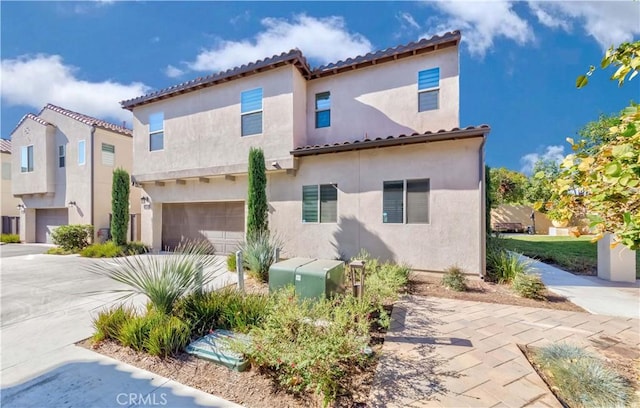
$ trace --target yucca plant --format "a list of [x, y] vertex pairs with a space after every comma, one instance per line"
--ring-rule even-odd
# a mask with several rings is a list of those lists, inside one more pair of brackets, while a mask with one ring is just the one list
[[123, 293], [122, 299], [126, 299], [139, 294], [146, 295], [155, 311], [165, 314], [170, 314], [176, 301], [185, 294], [200, 290], [218, 276], [219, 273], [207, 273], [207, 269], [212, 268], [221, 271], [221, 261], [214, 257], [211, 245], [207, 242], [186, 242], [178, 246], [173, 253], [165, 256], [156, 256], [138, 255], [112, 259], [107, 262], [97, 264], [91, 267], [90, 271], [130, 287], [126, 289], [115, 289], [105, 291], [112, 293]]
[[240, 246], [243, 254], [243, 261], [245, 266], [250, 270], [250, 274], [260, 281], [264, 282], [268, 282], [268, 272], [270, 267], [275, 261], [275, 249], [282, 246], [282, 241], [276, 236], [270, 235], [268, 231], [256, 232], [256, 233]]

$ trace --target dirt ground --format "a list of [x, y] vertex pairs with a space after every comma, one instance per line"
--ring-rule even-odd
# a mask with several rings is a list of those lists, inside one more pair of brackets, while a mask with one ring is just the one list
[[585, 312], [585, 310], [567, 300], [566, 298], [547, 291], [545, 296], [547, 300], [543, 301], [534, 300], [521, 297], [514, 292], [508, 285], [492, 283], [483, 281], [475, 277], [468, 278], [467, 283], [467, 291], [463, 292], [452, 291], [441, 284], [442, 274], [423, 272], [413, 272], [410, 276], [409, 292], [415, 295], [438, 297], [474, 301], [532, 307]]

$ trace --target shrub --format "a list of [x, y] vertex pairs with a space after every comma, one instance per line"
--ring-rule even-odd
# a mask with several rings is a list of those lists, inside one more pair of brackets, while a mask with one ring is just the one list
[[248, 165], [248, 195], [247, 206], [248, 210], [247, 221], [247, 240], [252, 241], [260, 235], [268, 234], [268, 205], [266, 193], [267, 177], [266, 178], [265, 159], [262, 149], [252, 147], [249, 152]]
[[275, 261], [275, 249], [282, 246], [282, 242], [279, 238], [270, 236], [269, 232], [261, 232], [254, 234], [253, 238], [247, 240], [240, 246], [243, 253], [243, 262], [246, 268], [249, 269], [251, 275], [258, 280], [264, 282], [268, 282], [268, 272], [270, 267]]
[[0, 238], [0, 242], [7, 243], [21, 243], [20, 238], [18, 234], [1, 234]]
[[74, 251], [66, 250], [60, 247], [51, 247], [53, 248], [49, 248], [46, 252], [46, 254], [57, 255], [67, 255], [74, 254]]
[[487, 276], [488, 280], [500, 283], [510, 283], [517, 275], [529, 272], [531, 269], [531, 262], [523, 258], [518, 254], [506, 251], [507, 250], [499, 250], [487, 254]]
[[182, 321], [175, 316], [171, 316], [151, 328], [148, 337], [144, 343], [144, 347], [147, 352], [152, 355], [166, 357], [183, 349], [189, 343], [190, 337], [190, 331], [188, 326]]
[[538, 300], [546, 300], [544, 295], [546, 288], [539, 275], [521, 273], [516, 275], [512, 281], [512, 288], [521, 296], [527, 298]]
[[62, 225], [55, 229], [52, 234], [52, 239], [55, 244], [68, 251], [78, 252], [89, 245], [93, 237], [93, 225]]
[[568, 406], [578, 407], [628, 406], [632, 399], [633, 391], [625, 379], [609, 368], [598, 358], [572, 345], [564, 344], [554, 344], [535, 351], [533, 361], [538, 364], [547, 377], [552, 383], [552, 387]]
[[113, 241], [118, 245], [125, 245], [129, 219], [129, 209], [130, 179], [128, 172], [121, 168], [113, 170], [112, 189], [112, 196], [111, 207], [112, 211], [111, 226], [111, 233]]
[[81, 250], [80, 254], [82, 257], [95, 258], [112, 258], [117, 257], [122, 255], [122, 249], [112, 241], [107, 241], [104, 243], [97, 243], [90, 245], [85, 248]]
[[93, 341], [101, 341], [107, 339], [117, 339], [121, 329], [124, 324], [135, 317], [135, 313], [133, 309], [122, 305], [119, 305], [99, 312], [97, 317], [93, 319], [93, 326], [95, 330], [93, 337]]
[[260, 294], [251, 294], [243, 295], [234, 290], [232, 295], [225, 298], [226, 302], [222, 310], [219, 327], [240, 332], [248, 332], [252, 327], [259, 326], [264, 318], [266, 308], [267, 310], [269, 300], [268, 296]]
[[466, 278], [464, 274], [462, 269], [456, 266], [453, 266], [446, 269], [444, 275], [442, 279], [442, 284], [447, 288], [459, 292], [466, 291], [467, 288], [466, 283]]
[[234, 253], [232, 253], [227, 256], [227, 269], [230, 271], [235, 272], [236, 270], [236, 265], [237, 261], [236, 254]]
[[200, 290], [214, 279], [217, 275], [206, 272], [208, 268], [219, 269], [220, 263], [212, 254], [212, 247], [208, 242], [188, 243], [179, 244], [173, 254], [165, 256], [142, 256], [138, 255], [111, 259], [109, 263], [101, 263], [91, 266], [89, 271], [127, 285], [129, 289], [108, 290], [105, 292], [124, 292], [123, 299], [139, 294], [147, 296], [153, 308], [157, 311], [168, 315], [172, 312], [174, 304], [179, 298], [188, 293]]
[[117, 339], [123, 346], [130, 347], [138, 351], [144, 351], [151, 330], [163, 324], [169, 317], [161, 313], [152, 311], [143, 316], [138, 316], [124, 322], [118, 334]]
[[133, 241], [121, 246], [121, 248], [123, 255], [129, 255], [144, 254], [149, 252], [149, 247], [142, 242], [137, 241]]

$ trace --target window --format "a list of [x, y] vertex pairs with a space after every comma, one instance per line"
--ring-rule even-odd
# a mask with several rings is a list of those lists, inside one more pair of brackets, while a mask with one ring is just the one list
[[66, 163], [65, 162], [66, 158], [65, 145], [59, 145], [58, 148], [58, 164], [59, 168], [64, 168]]
[[245, 136], [263, 133], [262, 132], [262, 124], [263, 92], [262, 88], [252, 89], [241, 93], [241, 135]]
[[78, 165], [84, 165], [86, 162], [86, 144], [85, 140], [80, 140], [78, 143]]
[[302, 223], [333, 223], [337, 222], [337, 185], [333, 184], [325, 184], [321, 185], [311, 185], [303, 186], [303, 196]]
[[21, 173], [30, 172], [34, 172], [34, 162], [33, 149], [33, 145], [28, 146], [23, 146], [21, 149]]
[[156, 113], [149, 116], [149, 150], [152, 151], [163, 150], [164, 146], [164, 113]]
[[386, 181], [383, 184], [383, 223], [429, 223], [429, 199], [430, 183], [429, 179], [418, 179], [416, 180], [408, 180]]
[[425, 70], [418, 72], [418, 111], [421, 112], [431, 110], [437, 110], [439, 107], [439, 79], [440, 75], [439, 68], [432, 68], [434, 69]]
[[101, 149], [102, 163], [103, 165], [110, 166], [114, 166], [115, 158], [115, 146], [110, 144], [102, 143]]
[[315, 112], [316, 128], [320, 128], [329, 127], [331, 122], [330, 113], [330, 92], [324, 92], [316, 94], [315, 98]]

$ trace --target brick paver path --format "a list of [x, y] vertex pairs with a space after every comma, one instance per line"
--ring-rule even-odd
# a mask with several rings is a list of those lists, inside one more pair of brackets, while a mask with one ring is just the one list
[[437, 298], [406, 296], [394, 306], [391, 327], [385, 338], [382, 355], [372, 389], [371, 405], [378, 407], [555, 407], [561, 406], [521, 352], [517, 344], [539, 346], [555, 342], [565, 342], [580, 345], [593, 352], [601, 352], [606, 349], [609, 356], [619, 353], [634, 358], [640, 358], [640, 320], [573, 312]]

